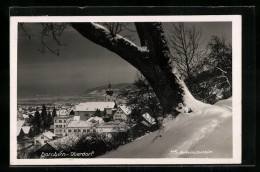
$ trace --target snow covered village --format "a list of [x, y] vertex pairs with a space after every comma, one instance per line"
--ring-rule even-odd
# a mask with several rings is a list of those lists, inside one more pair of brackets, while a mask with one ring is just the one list
[[139, 22], [119, 23], [93, 22], [91, 23], [19, 23], [18, 28], [18, 95], [16, 127], [17, 145], [17, 159], [81, 158], [233, 158], [233, 147], [232, 84], [232, 22]]
[[[50, 153], [68, 150], [68, 149], [72, 149], [73, 145], [70, 145], [76, 143], [80, 137], [93, 137], [97, 134], [101, 135], [108, 139], [116, 135], [123, 136], [131, 129], [136, 128], [149, 128], [155, 124], [155, 120], [147, 113], [144, 114], [137, 120], [142, 122], [142, 126], [137, 125], [138, 123], [134, 121], [134, 119], [130, 118], [131, 110], [126, 104], [118, 103], [115, 98], [110, 83], [108, 88], [104, 97], [103, 96], [104, 101], [80, 103], [74, 106], [62, 106], [56, 109], [55, 107], [51, 108], [44, 105], [41, 107], [34, 107], [37, 109], [32, 111], [32, 107], [28, 108], [28, 106], [20, 106], [17, 112], [17, 129], [18, 151], [22, 153], [24, 150], [25, 155], [32, 153], [36, 153], [30, 156], [40, 156], [44, 152]], [[126, 142], [127, 142], [134, 138], [121, 138]], [[34, 134], [38, 132], [40, 134]]]

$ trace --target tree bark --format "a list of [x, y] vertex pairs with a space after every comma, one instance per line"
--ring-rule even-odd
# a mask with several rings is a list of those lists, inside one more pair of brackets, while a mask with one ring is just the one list
[[141, 42], [141, 46], [147, 46], [147, 52], [144, 48], [136, 46], [136, 45], [124, 38], [119, 35], [111, 36], [108, 30], [100, 25], [93, 23], [72, 23], [72, 27], [74, 28], [82, 35], [93, 42], [108, 49], [127, 61], [139, 70], [148, 81], [153, 89], [155, 93], [158, 98], [163, 109], [164, 114], [171, 113], [172, 107], [176, 107], [178, 103], [183, 101], [183, 86], [178, 81], [176, 77], [172, 72], [172, 67], [170, 61], [170, 53], [168, 45], [164, 35], [164, 32], [161, 23], [135, 23], [136, 29]]

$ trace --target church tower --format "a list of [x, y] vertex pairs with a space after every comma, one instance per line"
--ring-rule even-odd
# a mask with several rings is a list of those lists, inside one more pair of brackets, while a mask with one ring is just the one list
[[111, 87], [110, 81], [107, 89], [106, 92], [105, 100], [111, 102], [111, 101], [115, 101], [115, 99], [113, 95], [114, 92], [112, 88]]

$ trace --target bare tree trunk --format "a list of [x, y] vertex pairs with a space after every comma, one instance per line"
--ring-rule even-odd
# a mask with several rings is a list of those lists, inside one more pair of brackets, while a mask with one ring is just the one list
[[182, 102], [183, 94], [183, 87], [178, 81], [176, 77], [172, 72], [172, 67], [170, 63], [170, 54], [166, 39], [165, 38], [161, 23], [135, 23], [136, 27], [140, 40], [142, 46], [146, 46], [148, 50], [144, 50], [144, 47], [139, 47], [135, 45], [126, 39], [118, 35], [112, 37], [108, 30], [100, 25], [93, 23], [72, 23], [73, 28], [74, 28], [82, 35], [93, 42], [97, 44], [106, 48], [115, 53], [127, 61], [139, 70], [148, 81], [153, 89], [155, 93], [158, 98], [163, 109], [164, 114], [171, 113], [172, 107], [176, 107], [179, 102]]

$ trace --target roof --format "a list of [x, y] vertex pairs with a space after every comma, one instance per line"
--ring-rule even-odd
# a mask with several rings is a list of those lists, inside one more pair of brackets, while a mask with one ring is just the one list
[[22, 113], [18, 111], [17, 112], [17, 116], [18, 118], [22, 118]]
[[104, 120], [100, 117], [94, 116], [96, 117], [92, 117], [87, 120], [87, 122], [97, 122], [101, 124], [102, 123], [104, 123]]
[[48, 144], [52, 146], [52, 147], [58, 151], [60, 150], [64, 150], [65, 151], [70, 149], [76, 142], [79, 138], [75, 135], [69, 135], [71, 136], [66, 136], [59, 139], [54, 140], [47, 143], [45, 144]]
[[146, 113], [142, 115], [150, 124], [155, 124], [155, 122], [154, 118], [153, 118], [147, 113]]
[[52, 125], [48, 128], [50, 129], [54, 129], [54, 125]]
[[131, 113], [131, 109], [125, 105], [120, 105], [119, 108], [127, 115], [129, 115]]
[[73, 118], [73, 116], [69, 115], [62, 115], [60, 116], [55, 116], [54, 119], [64, 119]]
[[102, 124], [97, 126], [97, 128], [108, 128], [119, 127], [123, 127], [127, 124], [124, 122], [119, 122], [121, 123], [115, 122], [106, 122], [108, 123], [104, 123]]
[[22, 113], [23, 118], [29, 118], [29, 115], [23, 114]]
[[65, 109], [60, 109], [62, 110], [57, 110], [56, 112], [57, 116], [62, 116], [69, 115], [69, 112]]
[[20, 120], [18, 121], [17, 122], [17, 137], [20, 133], [21, 129], [25, 122], [24, 120]]
[[29, 117], [29, 115], [35, 116], [35, 112], [37, 111], [34, 111], [30, 112], [27, 113]]
[[100, 111], [104, 111], [104, 109], [108, 108], [112, 108], [110, 109], [114, 108], [115, 104], [115, 102], [87, 102], [85, 103], [81, 103], [75, 106], [74, 111], [96, 111], [98, 108]]
[[31, 128], [30, 126], [26, 126], [22, 127], [22, 129], [25, 134], [29, 134], [29, 132]]
[[81, 127], [89, 127], [93, 126], [93, 123], [92, 123], [88, 121], [70, 121], [67, 126], [68, 127], [76, 128]]
[[53, 133], [49, 131], [42, 134], [42, 135], [50, 139], [53, 139], [53, 137], [57, 136]]

